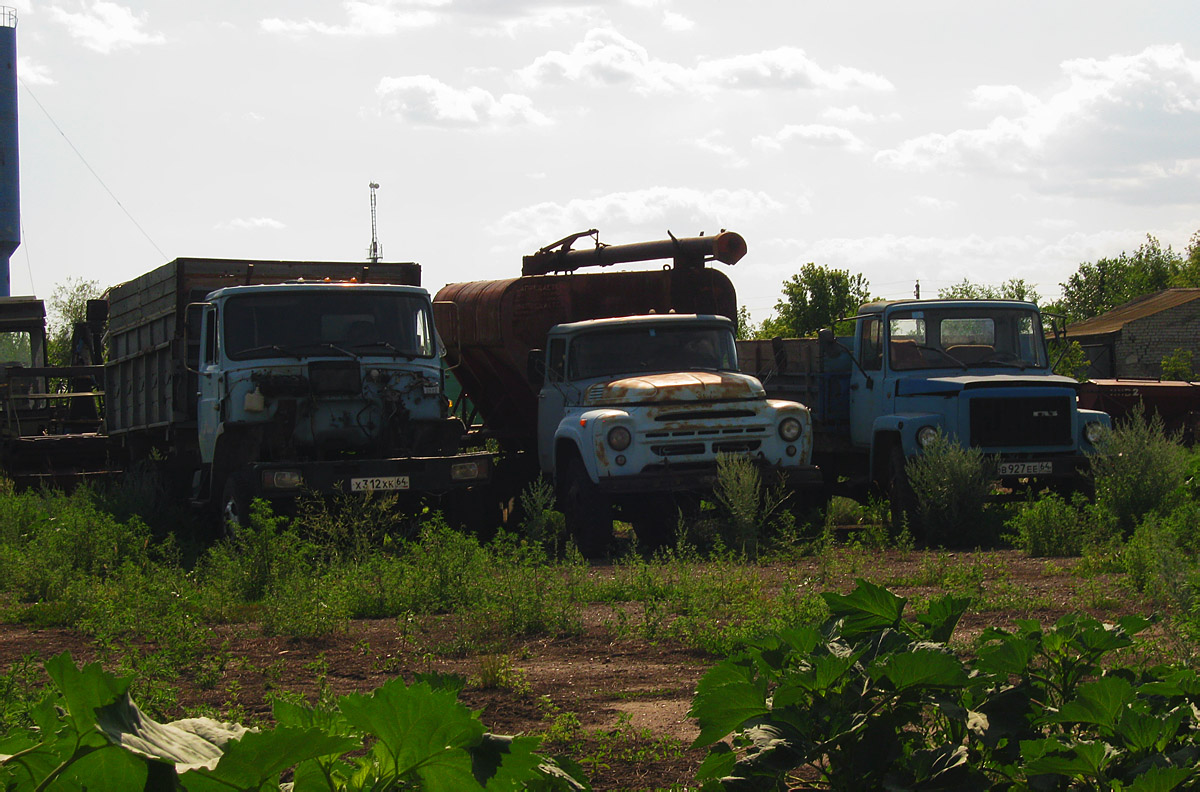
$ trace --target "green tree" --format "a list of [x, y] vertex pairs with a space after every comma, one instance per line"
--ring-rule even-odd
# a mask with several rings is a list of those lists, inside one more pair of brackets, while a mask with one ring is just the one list
[[964, 277], [963, 281], [948, 288], [939, 290], [938, 295], [940, 299], [1009, 299], [1029, 301], [1036, 304], [1040, 302], [1041, 298], [1034, 288], [1023, 279], [1009, 279], [998, 287], [986, 284], [977, 284]]
[[1179, 270], [1173, 278], [1171, 285], [1177, 287], [1193, 288], [1200, 287], [1200, 231], [1197, 231], [1190, 239], [1185, 258]]
[[752, 320], [748, 308], [744, 305], [740, 305], [737, 310], [736, 327], [736, 338], [740, 340], [753, 339], [758, 337], [761, 326], [755, 324]]
[[[1177, 285], [1185, 270], [1183, 258], [1169, 246], [1164, 250], [1153, 236], [1148, 235], [1146, 242], [1131, 255], [1122, 252], [1117, 258], [1102, 258], [1093, 263], [1084, 262], [1062, 286], [1061, 308], [1071, 321], [1078, 321], [1096, 316], [1135, 298]], [[1200, 254], [1196, 249], [1196, 236], [1189, 250], [1189, 256]]]
[[855, 314], [860, 305], [870, 300], [869, 286], [863, 275], [809, 263], [783, 283], [783, 293], [776, 305], [776, 315], [764, 321], [761, 335], [769, 336], [800, 337], [813, 334], [819, 329], [832, 326], [836, 320]]
[[101, 296], [98, 281], [73, 277], [67, 279], [56, 286], [47, 302], [47, 364], [64, 366], [70, 364], [71, 342], [74, 323], [85, 320], [87, 301]]
[[1165, 380], [1189, 382], [1195, 380], [1196, 376], [1194, 371], [1192, 350], [1176, 348], [1172, 353], [1164, 356], [1161, 362], [1161, 379]]

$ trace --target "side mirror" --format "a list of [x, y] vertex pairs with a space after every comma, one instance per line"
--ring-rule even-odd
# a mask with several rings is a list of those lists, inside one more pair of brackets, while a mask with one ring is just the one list
[[528, 352], [527, 363], [527, 379], [531, 386], [535, 388], [539, 388], [543, 385], [545, 378], [545, 351], [541, 349], [533, 349]]

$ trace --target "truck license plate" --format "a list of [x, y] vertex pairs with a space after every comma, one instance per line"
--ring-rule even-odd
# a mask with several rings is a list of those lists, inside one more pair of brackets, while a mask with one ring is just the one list
[[410, 484], [408, 476], [384, 476], [386, 477], [350, 478], [351, 490], [355, 492], [405, 490], [409, 489]]
[[1038, 461], [1036, 462], [1003, 462], [998, 465], [998, 473], [1003, 476], [1022, 475], [1034, 475], [1049, 474], [1053, 472], [1053, 463], [1050, 461]]

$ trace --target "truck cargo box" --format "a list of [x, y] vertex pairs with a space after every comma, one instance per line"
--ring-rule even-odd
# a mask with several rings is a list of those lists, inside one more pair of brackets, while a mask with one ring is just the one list
[[359, 262], [328, 262], [179, 258], [135, 279], [108, 289], [106, 295], [109, 305], [107, 341], [108, 358], [105, 373], [107, 400], [107, 432], [115, 437], [146, 430], [165, 433], [175, 425], [195, 425], [199, 336], [198, 310], [188, 311], [189, 305], [201, 303], [210, 292], [227, 286], [285, 282], [299, 279], [367, 282], [420, 286], [420, 265], [413, 263], [366, 264]]

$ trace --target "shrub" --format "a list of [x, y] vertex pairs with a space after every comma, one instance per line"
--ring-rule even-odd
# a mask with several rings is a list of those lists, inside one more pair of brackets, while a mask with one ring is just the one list
[[908, 461], [905, 471], [917, 500], [926, 542], [933, 545], [970, 539], [972, 543], [978, 543], [980, 526], [985, 525], [985, 505], [990, 497], [995, 476], [995, 463], [977, 448], [963, 447], [953, 438], [939, 431], [938, 435], [921, 453]]
[[750, 458], [743, 455], [721, 454], [717, 460], [717, 481], [712, 494], [724, 517], [724, 540], [729, 547], [739, 550], [748, 558], [757, 558], [759, 544], [784, 516], [783, 507], [789, 496], [782, 486], [768, 489], [764, 484], [758, 469]]
[[524, 489], [520, 497], [521, 512], [524, 516], [521, 526], [522, 532], [530, 541], [549, 548], [557, 556], [567, 535], [565, 516], [555, 509], [556, 498], [554, 486], [546, 478], [539, 476]]
[[1162, 419], [1156, 413], [1147, 418], [1140, 404], [1126, 420], [1108, 432], [1091, 458], [1097, 501], [1112, 514], [1124, 535], [1129, 536], [1143, 517], [1150, 513], [1170, 508], [1170, 496], [1185, 484], [1189, 461], [1187, 453], [1174, 438], [1165, 433]]
[[1033, 557], [1081, 555], [1085, 547], [1102, 543], [1112, 534], [1111, 519], [1106, 511], [1088, 503], [1078, 493], [1070, 503], [1056, 493], [1050, 492], [1035, 500], [1022, 504], [1016, 514], [1008, 520], [1007, 526], [1016, 533], [1008, 539], [1028, 555]]

